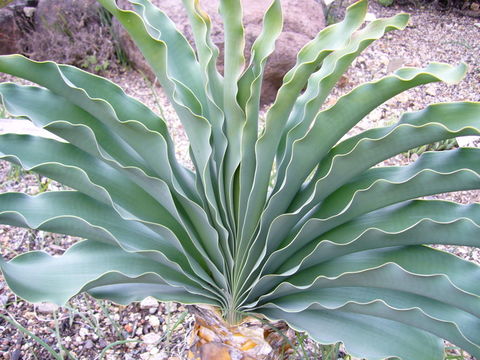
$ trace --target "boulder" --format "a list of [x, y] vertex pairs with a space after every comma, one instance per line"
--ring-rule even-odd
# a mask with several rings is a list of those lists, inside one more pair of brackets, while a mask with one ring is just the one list
[[98, 22], [98, 12], [101, 6], [96, 0], [64, 0], [60, 1], [52, 0], [42, 0], [37, 4], [36, 17], [37, 21], [36, 25], [39, 32], [46, 28], [51, 29], [55, 28], [59, 32], [66, 32], [69, 36], [73, 36], [77, 34], [68, 34], [79, 23], [83, 26], [88, 26], [90, 22]]
[[[322, 5], [316, 0], [282, 0], [282, 5], [284, 17], [284, 24], [283, 31], [276, 44], [276, 50], [270, 57], [266, 67], [262, 95], [262, 103], [266, 104], [272, 102], [285, 74], [295, 64], [297, 52], [310, 40], [314, 38], [325, 25], [325, 19]], [[261, 31], [264, 14], [272, 0], [242, 0], [243, 5], [246, 46], [245, 54], [248, 62], [251, 46]], [[192, 44], [193, 38], [187, 15], [181, 3], [177, 0], [153, 0], [152, 2], [165, 12], [177, 25], [179, 29]], [[213, 25], [212, 34], [213, 41], [220, 48], [220, 54], [218, 67], [221, 72], [223, 71], [223, 61], [222, 57], [223, 43], [223, 28], [220, 16], [217, 11], [219, 0], [201, 1], [201, 7], [211, 16]], [[116, 28], [122, 45], [133, 65], [149, 76], [152, 75], [142, 56], [128, 36], [117, 23]], [[118, 0], [119, 6], [123, 8], [130, 8], [127, 0]]]
[[5, 8], [0, 8], [0, 55], [11, 54], [19, 52], [18, 42], [20, 38], [21, 34], [15, 21], [14, 13], [10, 7]]
[[40, 0], [35, 12], [35, 30], [24, 37], [22, 44], [25, 53], [29, 58], [40, 61], [47, 60], [52, 60], [56, 62], [74, 65], [90, 71], [100, 73], [114, 64], [115, 56], [115, 51], [110, 32], [110, 27], [103, 24], [100, 15], [101, 5], [95, 0]]

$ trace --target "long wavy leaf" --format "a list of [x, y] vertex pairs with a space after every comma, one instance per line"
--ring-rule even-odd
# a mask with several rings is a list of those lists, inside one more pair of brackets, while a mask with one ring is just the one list
[[119, 272], [130, 277], [136, 277], [148, 273], [157, 274], [159, 279], [158, 283], [182, 288], [187, 287], [190, 292], [201, 294], [204, 290], [197, 289], [197, 284], [181, 274], [159, 263], [139, 254], [130, 253], [123, 251], [119, 247], [93, 241], [82, 241], [69, 249], [62, 257], [52, 257], [43, 252], [32, 252], [24, 254], [7, 263], [0, 263], [3, 273], [10, 288], [24, 298], [33, 302], [48, 301], [63, 305], [70, 298], [85, 288], [86, 284], [97, 279], [106, 273]]
[[[332, 344], [340, 341], [344, 343], [347, 351], [354, 356], [365, 357], [372, 360], [381, 360], [387, 358], [401, 358], [405, 360], [443, 360], [443, 345], [440, 339], [425, 332], [394, 321], [366, 315], [351, 314], [339, 311], [322, 311], [308, 310], [297, 313], [291, 313], [275, 309], [263, 309], [262, 313], [272, 321], [282, 319], [295, 329], [306, 332], [315, 340], [324, 344]], [[373, 340], [377, 346], [369, 347], [368, 344]], [[370, 325], [375, 322], [375, 327]]]

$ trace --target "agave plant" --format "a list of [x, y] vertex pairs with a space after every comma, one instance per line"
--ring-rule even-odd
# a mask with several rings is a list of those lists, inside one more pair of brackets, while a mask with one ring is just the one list
[[[403, 68], [378, 80], [357, 87], [328, 108], [323, 107], [327, 95], [358, 54], [388, 31], [405, 28], [409, 17], [404, 14], [374, 21], [361, 28], [368, 5], [362, 0], [349, 7], [344, 20], [323, 30], [299, 52], [296, 65], [287, 73], [273, 105], [268, 109], [264, 126], [259, 123], [259, 104], [264, 66], [282, 29], [281, 0], [273, 0], [264, 17], [263, 30], [252, 46], [250, 63], [245, 63], [241, 0], [221, 0], [220, 8], [225, 30], [224, 76], [217, 71], [218, 49], [210, 40], [211, 22], [197, 0], [183, 0], [193, 29], [195, 50], [164, 13], [145, 0], [131, 1], [136, 11], [121, 10], [113, 0], [98, 0], [125, 27], [147, 59], [182, 122], [189, 139], [193, 172], [178, 162], [165, 120], [109, 81], [70, 66], [33, 61], [18, 55], [0, 57], [0, 71], [34, 82], [40, 86], [0, 83], [0, 95], [9, 113], [25, 117], [65, 141], [5, 133], [0, 140], [1, 158], [68, 185], [74, 191], [53, 191], [34, 196], [17, 193], [0, 194], [0, 217], [1, 223], [84, 237], [58, 258], [36, 250], [0, 263], [5, 278], [12, 291], [31, 302], [50, 301], [61, 305], [80, 292], [124, 304], [151, 296], [161, 300], [210, 306], [220, 314], [226, 325], [210, 328], [214, 340], [216, 330], [239, 324], [249, 315], [273, 321], [281, 320], [323, 344], [343, 342], [349, 354], [370, 359], [397, 358], [416, 360], [443, 359], [443, 338], [480, 358], [480, 266], [424, 244], [480, 245], [480, 204], [462, 205], [446, 201], [417, 199], [432, 194], [480, 188], [480, 149], [466, 148], [442, 152], [427, 152], [409, 166], [377, 167], [384, 160], [415, 147], [458, 136], [480, 134], [480, 103], [466, 102], [434, 104], [421, 111], [405, 114], [392, 126], [372, 129], [345, 139], [344, 135], [377, 106], [409, 88], [436, 81], [454, 83], [462, 78], [467, 67], [433, 63], [424, 68]], [[226, 354], [243, 350], [250, 355], [260, 344], [251, 341], [237, 345], [231, 343], [216, 347]]]

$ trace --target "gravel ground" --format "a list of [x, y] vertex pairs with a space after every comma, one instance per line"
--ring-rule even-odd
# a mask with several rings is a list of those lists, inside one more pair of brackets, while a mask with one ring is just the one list
[[[58, 309], [48, 304], [29, 305], [11, 293], [0, 276], [0, 314], [9, 316], [38, 336], [60, 353], [68, 351], [78, 359], [97, 359], [103, 349], [110, 344], [127, 339], [137, 341], [115, 346], [105, 352], [106, 359], [185, 359], [186, 340], [193, 321], [182, 305], [158, 303], [152, 299], [125, 307], [83, 296], [75, 297], [67, 307]], [[413, 14], [410, 24], [405, 31], [390, 33], [365, 51], [355, 62], [327, 102], [327, 106], [359, 84], [386, 75], [400, 66], [423, 66], [432, 60], [456, 64], [464, 61], [470, 68], [465, 80], [457, 85], [432, 84], [408, 91], [394, 98], [373, 112], [354, 129], [352, 133], [372, 127], [390, 124], [396, 120], [402, 112], [421, 109], [428, 104], [441, 101], [480, 100], [480, 24], [478, 20], [447, 13], [440, 13], [427, 9], [413, 9], [387, 8], [371, 3], [370, 13], [377, 17], [391, 16], [403, 10]], [[136, 72], [127, 71], [108, 75], [116, 82], [124, 87], [126, 91], [165, 115], [173, 135], [179, 157], [183, 163], [189, 165], [187, 140], [182, 127], [158, 86], [152, 85]], [[18, 254], [29, 250], [42, 249], [52, 254], [58, 254], [79, 239], [39, 231], [25, 230], [0, 226], [0, 250], [3, 256], [9, 259]], [[13, 360], [18, 359], [49, 359], [54, 358], [28, 336], [23, 335], [14, 326], [0, 319], [0, 358]], [[61, 185], [42, 177], [24, 172], [4, 162], [0, 162], [1, 192], [18, 191], [34, 194], [42, 191], [60, 189]], [[442, 195], [438, 197], [465, 203], [480, 201], [480, 191], [471, 191]], [[480, 264], [480, 250], [464, 247], [442, 247], [446, 250]], [[388, 160], [386, 164], [407, 164], [419, 155], [409, 152]], [[0, 75], [0, 81], [11, 79]]]

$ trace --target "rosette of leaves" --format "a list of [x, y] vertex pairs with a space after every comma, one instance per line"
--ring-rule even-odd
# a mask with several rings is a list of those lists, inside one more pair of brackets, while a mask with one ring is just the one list
[[109, 81], [70, 66], [32, 61], [17, 55], [0, 57], [0, 70], [38, 84], [30, 87], [8, 83], [0, 84], [0, 95], [9, 113], [27, 118], [65, 141], [5, 133], [0, 138], [1, 158], [70, 186], [73, 191], [53, 191], [34, 196], [17, 193], [0, 194], [0, 217], [1, 223], [84, 237], [58, 258], [36, 250], [0, 263], [9, 287], [25, 300], [63, 303], [79, 292], [125, 304], [151, 295], [160, 300], [209, 305], [220, 310], [227, 324], [237, 324], [247, 313], [273, 321], [282, 320], [323, 344], [342, 341], [350, 354], [371, 359], [393, 357], [416, 360], [442, 359], [444, 338], [480, 358], [480, 266], [426, 245], [431, 244], [480, 245], [480, 205], [417, 199], [432, 194], [480, 188], [480, 150], [471, 148], [425, 153], [410, 166], [375, 166], [384, 160], [418, 146], [454, 137], [479, 135], [480, 104], [472, 102], [441, 103], [404, 115], [392, 126], [372, 129], [344, 139], [344, 135], [372, 110], [394, 96], [413, 87], [436, 81], [454, 83], [462, 78], [467, 67], [433, 63], [424, 68], [403, 68], [378, 80], [357, 87], [326, 109], [323, 105], [331, 89], [358, 54], [388, 31], [405, 28], [409, 17], [403, 14], [362, 25], [368, 4], [363, 0], [349, 7], [344, 20], [323, 30], [299, 52], [296, 65], [287, 73], [273, 105], [268, 109], [264, 126], [259, 132], [259, 103], [264, 67], [282, 27], [281, 2], [274, 0], [265, 15], [261, 34], [252, 46], [250, 63], [245, 63], [241, 0], [222, 0], [220, 7], [225, 30], [224, 76], [217, 71], [218, 50], [210, 39], [211, 22], [196, 0], [183, 0], [194, 32], [195, 51], [166, 15], [146, 0], [131, 1], [136, 12], [119, 9], [113, 0], [99, 0], [126, 28], [150, 64], [188, 134], [194, 172], [179, 163], [164, 120]]

